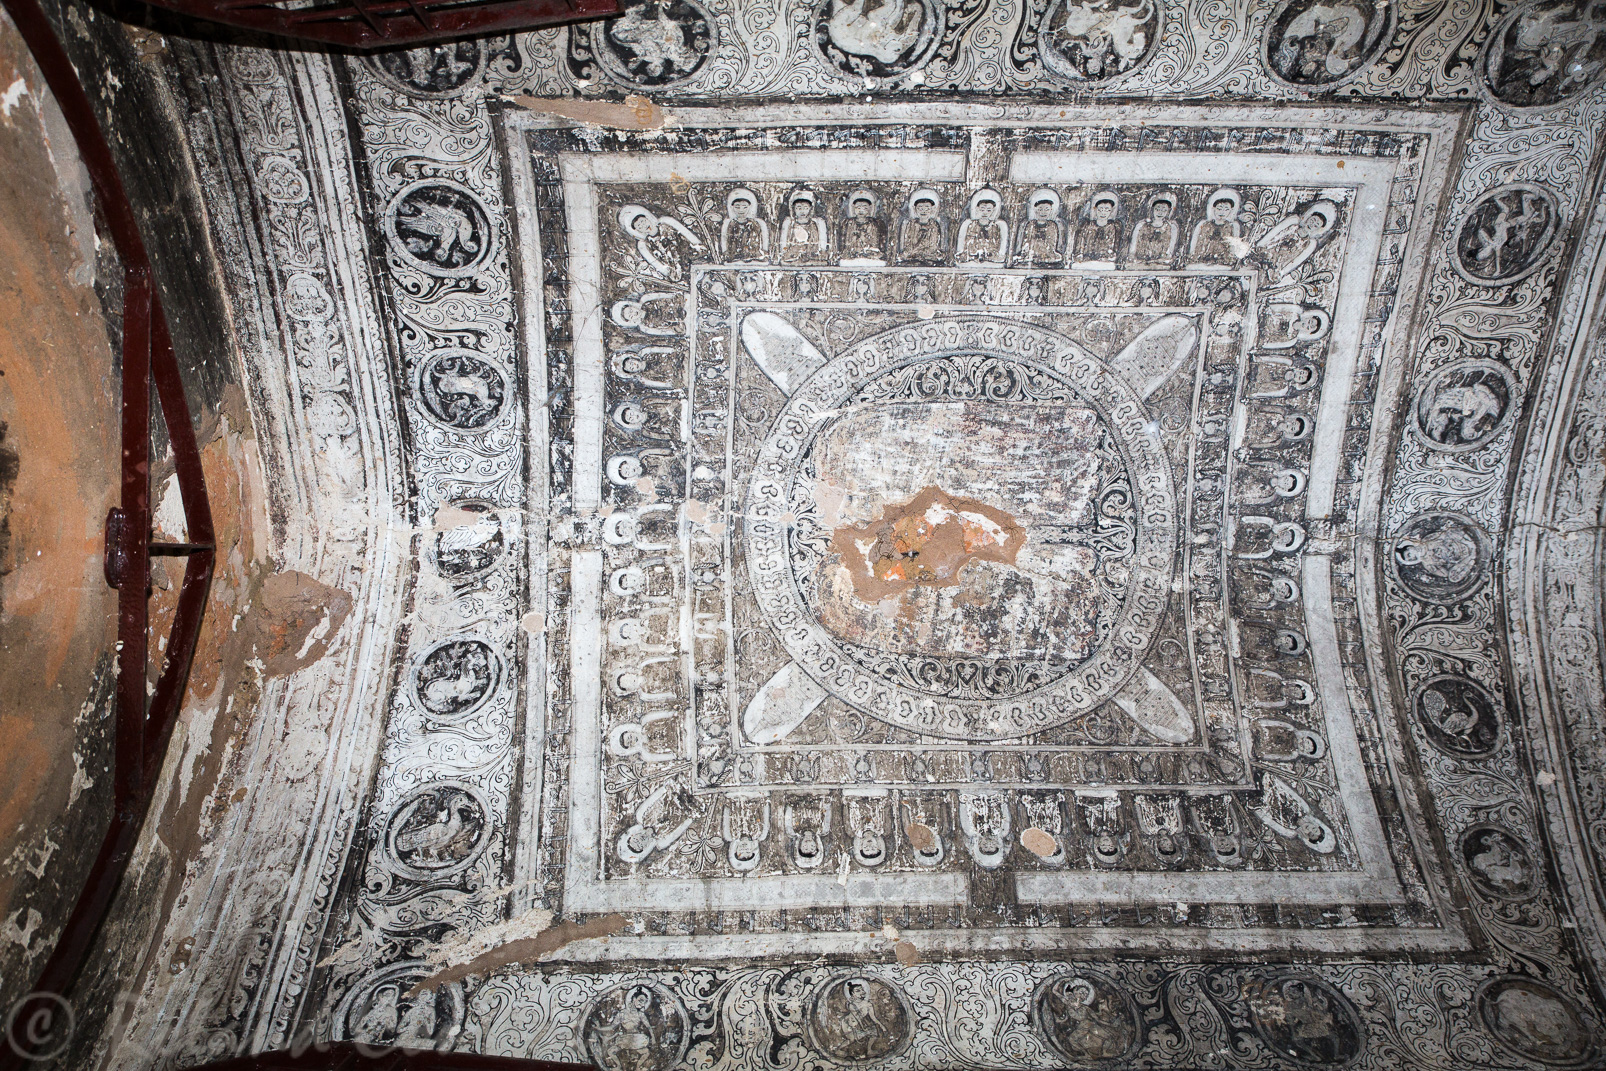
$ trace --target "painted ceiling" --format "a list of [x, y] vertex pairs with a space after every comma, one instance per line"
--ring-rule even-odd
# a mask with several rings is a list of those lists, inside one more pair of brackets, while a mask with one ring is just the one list
[[184, 1061], [311, 1036], [594, 1062], [599, 1068], [1522, 1068], [1586, 1066], [1606, 1054], [1599, 510], [1606, 485], [1606, 374], [1599, 341], [1606, 4], [1172, 0], [648, 0], [607, 22], [360, 59], [174, 42], [166, 62], [207, 197], [272, 506], [275, 562], [348, 593], [353, 606], [317, 663], [263, 684], [255, 726], [231, 761], [249, 796], [214, 825], [156, 948], [191, 943], [186, 969], [147, 978], [109, 1060], [153, 1052]]

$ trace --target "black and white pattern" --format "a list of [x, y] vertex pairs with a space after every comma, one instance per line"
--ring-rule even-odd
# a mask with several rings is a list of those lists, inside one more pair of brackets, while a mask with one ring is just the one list
[[[346, 815], [356, 834], [286, 855], [295, 906], [244, 896], [222, 930], [273, 936], [272, 951], [208, 950], [242, 982], [180, 1026], [151, 1028], [174, 1051], [282, 1042], [308, 1023], [342, 1034], [631, 1068], [686, 1066], [1583, 1067], [1597, 1057], [1602, 1020], [1587, 979], [1606, 954], [1600, 884], [1598, 511], [1606, 500], [1606, 380], [1595, 324], [1602, 15], [1588, 2], [1417, 8], [1355, 2], [1245, 5], [1230, 18], [1202, 0], [752, 3], [672, 0], [587, 26], [348, 63], [231, 53], [231, 92], [281, 300], [265, 318], [297, 358], [263, 366], [295, 461], [349, 498], [402, 503], [411, 551], [375, 550], [367, 631], [394, 680], [313, 675], [265, 703], [345, 702], [340, 741], [383, 739], [367, 789], [304, 788], [290, 841]], [[543, 911], [580, 924], [618, 912], [627, 925], [608, 939], [408, 997], [434, 946]], [[505, 101], [601, 92], [651, 92], [674, 121], [639, 134], [571, 124]], [[180, 977], [147, 996], [137, 1022], [190, 992]], [[358, 158], [315, 185], [310, 153]], [[355, 249], [382, 272], [331, 273]]]

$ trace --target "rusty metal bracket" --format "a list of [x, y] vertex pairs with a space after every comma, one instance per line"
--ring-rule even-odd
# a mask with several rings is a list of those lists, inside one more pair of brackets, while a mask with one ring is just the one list
[[477, 35], [514, 32], [616, 15], [620, 10], [620, 0], [309, 0], [149, 0], [154, 7], [180, 15], [272, 35], [359, 50], [411, 47]]
[[[12, 1009], [0, 1055], [0, 1071], [39, 1066], [64, 1052], [74, 1022], [68, 998], [88, 959], [123, 878], [151, 800], [155, 780], [181, 704], [202, 621], [214, 565], [215, 537], [201, 460], [168, 327], [133, 212], [82, 84], [37, 0], [0, 0], [30, 49], [71, 130], [94, 188], [99, 208], [125, 269], [121, 418], [121, 501], [106, 516], [104, 575], [119, 593], [113, 814], [96, 858], [58, 941], [30, 993]], [[344, 1042], [236, 1058], [207, 1066], [216, 1071], [585, 1071], [590, 1065], [417, 1051]], [[153, 542], [150, 491], [152, 390], [173, 452], [187, 535], [186, 542]], [[185, 556], [187, 561], [160, 673], [148, 696], [150, 563], [152, 556]]]
[[258, 34], [355, 51], [409, 48], [488, 34], [508, 34], [620, 14], [623, 0], [145, 0], [155, 10], [200, 22], [213, 22]]
[[[0, 1069], [22, 1067], [60, 1043], [72, 1020], [65, 999], [80, 974], [118, 890], [150, 802], [155, 777], [182, 700], [205, 609], [214, 563], [214, 532], [199, 451], [169, 331], [134, 215], [93, 111], [76, 72], [37, 0], [2, 0], [32, 54], [71, 131], [95, 192], [97, 205], [123, 265], [125, 276], [122, 364], [120, 505], [108, 512], [104, 576], [118, 592], [116, 719], [112, 817], [79, 897], [31, 993], [11, 1013]], [[152, 389], [173, 451], [188, 543], [153, 543], [151, 535], [150, 470]], [[160, 673], [148, 695], [150, 556], [179, 555], [188, 557]]]

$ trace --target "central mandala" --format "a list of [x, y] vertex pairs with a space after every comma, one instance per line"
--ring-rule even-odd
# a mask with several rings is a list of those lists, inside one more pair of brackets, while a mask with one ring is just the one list
[[797, 666], [825, 691], [878, 719], [927, 735], [980, 740], [1019, 738], [1064, 723], [1136, 687], [1138, 703], [1145, 686], [1137, 670], [1164, 617], [1176, 550], [1175, 496], [1159, 433], [1133, 386], [1095, 355], [1061, 335], [1025, 324], [977, 317], [929, 322], [895, 329], [853, 346], [803, 380], [773, 424], [752, 470], [745, 524], [748, 569], [759, 605]]

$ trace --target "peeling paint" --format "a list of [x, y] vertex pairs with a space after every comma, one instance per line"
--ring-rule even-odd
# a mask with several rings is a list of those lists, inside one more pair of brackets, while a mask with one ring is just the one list
[[1035, 854], [1042, 858], [1048, 858], [1052, 856], [1059, 850], [1057, 841], [1048, 833], [1035, 827], [1029, 827], [1023, 831], [1020, 838], [1022, 845]]
[[[552, 912], [537, 908], [518, 919], [488, 928], [478, 933], [437, 946], [435, 954], [443, 954], [450, 965], [430, 975], [415, 985], [409, 995], [474, 975], [483, 975], [510, 964], [539, 962], [573, 942], [591, 939], [604, 939], [623, 932], [629, 921], [621, 914], [611, 914], [582, 923], [566, 921], [551, 925]], [[486, 948], [466, 961], [451, 963], [461, 951], [476, 950], [482, 947]], [[528, 936], [514, 936], [528, 932]]]
[[16, 107], [22, 96], [26, 95], [28, 91], [25, 81], [19, 77], [11, 83], [0, 97], [0, 114], [9, 120], [12, 109]]
[[562, 98], [540, 98], [524, 95], [508, 96], [506, 100], [534, 112], [570, 119], [587, 124], [622, 130], [647, 131], [663, 129], [670, 120], [668, 114], [657, 104], [643, 95], [630, 94], [623, 104], [613, 102]]
[[859, 599], [871, 603], [900, 594], [917, 585], [957, 586], [961, 569], [973, 559], [1013, 564], [1026, 539], [1025, 530], [1005, 512], [974, 499], [953, 496], [935, 486], [928, 486], [907, 503], [885, 506], [879, 518], [869, 524], [838, 527], [832, 535], [831, 546], [847, 568]]
[[26, 909], [25, 923], [21, 922], [24, 918], [24, 909], [19, 909], [6, 917], [4, 925], [0, 930], [0, 935], [10, 942], [21, 946], [25, 951], [30, 948], [34, 934], [43, 923], [43, 917], [38, 910], [30, 907]]

